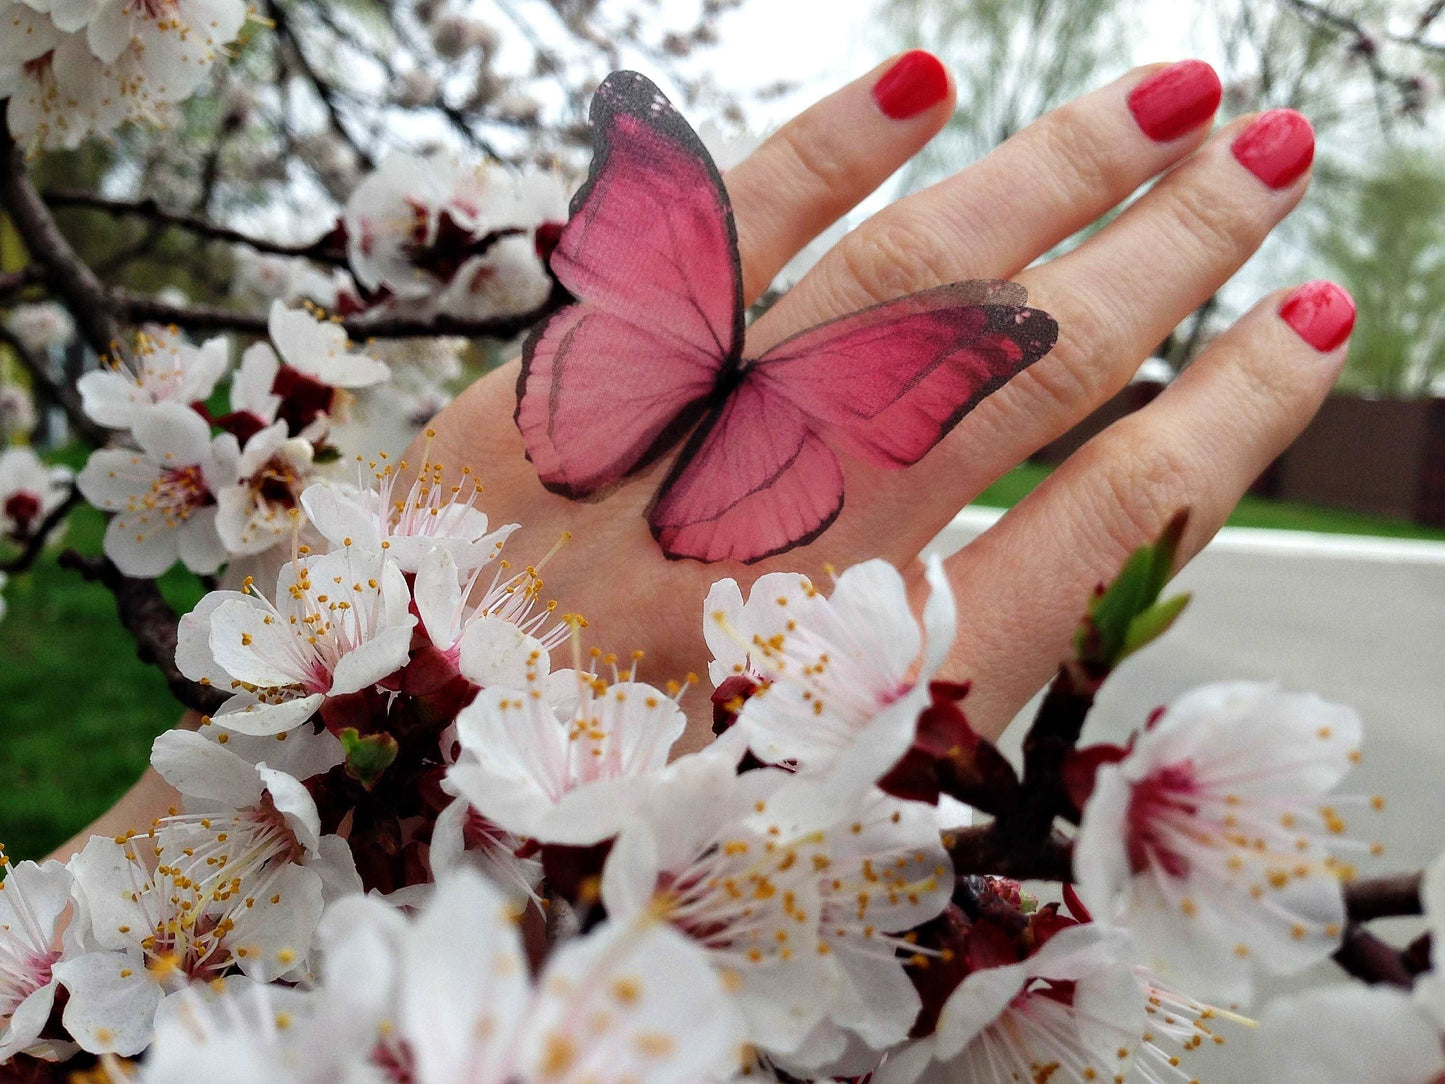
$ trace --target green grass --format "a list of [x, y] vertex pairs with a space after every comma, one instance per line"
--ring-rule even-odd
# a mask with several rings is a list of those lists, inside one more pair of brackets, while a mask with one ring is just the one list
[[[145, 768], [152, 739], [175, 722], [180, 713], [158, 672], [137, 662], [132, 642], [119, 623], [108, 591], [56, 566], [54, 545], [30, 572], [12, 577], [5, 591], [9, 611], [0, 623], [0, 779], [0, 839], [16, 860], [44, 855], [109, 807]], [[1242, 525], [1445, 539], [1445, 533], [1376, 517], [1247, 498], [1229, 522]], [[1048, 475], [1048, 468], [1027, 464], [1006, 475], [979, 497], [979, 504], [1007, 507], [1020, 500]], [[91, 554], [99, 553], [103, 524], [100, 514], [86, 507], [73, 516], [63, 544]], [[194, 578], [175, 571], [162, 581], [168, 596], [182, 613], [200, 594]]]
[[[1445, 540], [1445, 530], [1423, 526], [1384, 517], [1292, 502], [1274, 501], [1246, 495], [1227, 521], [1228, 525], [1318, 532], [1436, 540]], [[1011, 507], [1034, 489], [1048, 476], [1052, 468], [1040, 464], [1026, 463], [1005, 475], [982, 493], [974, 503], [978, 505], [1003, 508]]]
[[[180, 713], [159, 673], [136, 660], [132, 641], [119, 624], [111, 596], [103, 586], [84, 583], [77, 574], [58, 568], [54, 555], [64, 546], [99, 554], [103, 522], [99, 512], [86, 507], [73, 515], [61, 546], [53, 546], [29, 572], [12, 576], [4, 591], [8, 609], [0, 624], [0, 779], [0, 840], [14, 859], [35, 858], [48, 852], [110, 806], [145, 768], [153, 738], [176, 721]], [[187, 608], [199, 596], [192, 577], [172, 573], [163, 583], [173, 603]]]

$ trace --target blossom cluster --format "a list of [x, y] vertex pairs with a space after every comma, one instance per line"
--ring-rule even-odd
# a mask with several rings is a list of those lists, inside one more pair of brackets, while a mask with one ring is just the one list
[[347, 316], [486, 321], [537, 312], [554, 290], [546, 263], [568, 214], [568, 197], [562, 178], [553, 171], [509, 169], [438, 148], [425, 155], [393, 152], [352, 188], [336, 226], [322, 241], [345, 253], [347, 268], [334, 267], [325, 275], [304, 259], [239, 251], [234, 291], [247, 302], [311, 303]]
[[239, 36], [248, 16], [244, 0], [0, 0], [0, 98], [8, 98], [7, 119], [11, 135], [28, 148], [74, 148], [90, 135], [104, 136], [129, 122], [164, 124], [174, 106], [193, 95], [219, 56]]
[[[518, 568], [505, 554], [517, 525], [489, 523], [471, 484], [430, 463], [415, 472], [376, 467], [364, 486], [314, 480], [297, 494], [289, 557], [271, 582], [212, 592], [180, 623], [177, 666], [226, 698], [200, 728], [157, 738], [151, 762], [185, 802], [148, 826], [92, 841], [67, 864], [21, 862], [7, 872], [0, 905], [0, 1058], [92, 1059], [146, 1082], [194, 1079], [478, 1081], [820, 1079], [867, 1077], [881, 1081], [1190, 1079], [1179, 1063], [1250, 1002], [1256, 976], [1301, 971], [1339, 946], [1352, 854], [1336, 786], [1358, 754], [1359, 720], [1347, 709], [1257, 683], [1198, 688], [1157, 714], [1127, 747], [1085, 747], [1069, 777], [1084, 800], [1075, 856], [1078, 889], [1045, 903], [1012, 881], [957, 870], [952, 851], [969, 811], [920, 782], [972, 732], [939, 668], [954, 645], [955, 605], [939, 562], [929, 564], [922, 618], [914, 617], [903, 576], [880, 560], [843, 570], [827, 592], [799, 573], [715, 583], [702, 606], [716, 741], [676, 756], [696, 678], [652, 684], [640, 652], [619, 657], [584, 644], [585, 621], [546, 596], [542, 562]], [[188, 406], [218, 363], [189, 359], [163, 383], [143, 369], [91, 381], [87, 402], [136, 436], [138, 459], [151, 479], [225, 459], [209, 449], [235, 436], [195, 437], [195, 462], [155, 455], [165, 434], [205, 420]]]
[[130, 350], [113, 355], [105, 369], [83, 375], [78, 385], [86, 415], [117, 433], [116, 443], [93, 453], [75, 481], [87, 501], [112, 514], [104, 540], [105, 553], [125, 575], [153, 578], [179, 560], [192, 572], [209, 575], [230, 559], [259, 555], [291, 537], [300, 513], [301, 497], [324, 453], [336, 459], [335, 428], [347, 419], [354, 392], [379, 385], [389, 378], [389, 367], [351, 346], [342, 328], [314, 313], [274, 304], [268, 322], [270, 340], [248, 347], [229, 383], [228, 410], [215, 413], [208, 404], [229, 365], [230, 345], [220, 336], [196, 347], [174, 329], [153, 328], [139, 334]]

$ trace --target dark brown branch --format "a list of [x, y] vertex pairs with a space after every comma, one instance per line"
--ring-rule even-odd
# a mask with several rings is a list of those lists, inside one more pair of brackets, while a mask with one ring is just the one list
[[0, 273], [0, 296], [4, 296], [18, 291], [28, 286], [42, 282], [44, 277], [43, 269], [40, 265], [32, 263], [16, 271]]
[[1341, 946], [1333, 955], [1335, 962], [1348, 973], [1368, 983], [1393, 985], [1408, 989], [1413, 986], [1414, 976], [1401, 951], [1357, 925], [1351, 924], [1346, 928]]
[[[341, 325], [354, 340], [442, 336], [509, 339], [521, 334], [557, 307], [562, 299], [555, 297], [532, 312], [481, 320], [464, 320], [442, 315], [422, 319], [408, 318], [354, 318], [343, 321]], [[111, 296], [118, 309], [129, 321], [168, 324], [195, 331], [225, 330], [260, 335], [266, 334], [267, 316], [213, 306], [171, 305], [147, 296], [118, 292]]]
[[272, 21], [277, 41], [285, 51], [283, 55], [291, 57], [301, 74], [313, 88], [326, 112], [331, 127], [356, 155], [361, 166], [368, 171], [376, 169], [375, 159], [352, 135], [342, 120], [334, 89], [312, 65], [290, 23], [288, 15], [280, 3], [266, 3], [266, 12]]
[[79, 207], [118, 216], [132, 216], [175, 227], [208, 239], [245, 246], [262, 253], [301, 258], [338, 266], [346, 266], [346, 254], [334, 247], [330, 233], [306, 244], [291, 244], [254, 237], [232, 228], [212, 222], [199, 215], [165, 211], [151, 199], [132, 202], [72, 191], [51, 191], [43, 194], [44, 201], [53, 208]]
[[952, 860], [956, 876], [977, 875], [1001, 876], [1016, 880], [1033, 879], [1072, 883], [1071, 842], [1059, 833], [1051, 833], [1040, 842], [1030, 847], [1021, 846], [997, 831], [995, 822], [988, 825], [959, 829], [944, 833], [943, 840]]
[[1351, 921], [1364, 922], [1379, 918], [1405, 916], [1417, 916], [1423, 913], [1421, 895], [1422, 871], [1351, 881], [1343, 889], [1346, 911]]
[[18, 555], [7, 561], [0, 562], [0, 571], [10, 575], [28, 570], [39, 556], [49, 538], [77, 505], [83, 501], [77, 489], [73, 488], [65, 500], [45, 517], [27, 539], [23, 548]]
[[0, 325], [0, 340], [12, 350], [37, 387], [51, 400], [60, 406], [72, 428], [91, 444], [99, 446], [105, 444], [109, 438], [108, 431], [90, 419], [84, 412], [81, 399], [75, 388], [67, 384], [57, 383], [51, 376], [43, 360], [37, 357], [17, 338], [7, 329]]
[[64, 300], [71, 311], [83, 336], [97, 353], [106, 354], [118, 340], [120, 329], [110, 308], [104, 287], [91, 269], [79, 256], [58, 228], [48, 209], [30, 183], [26, 173], [24, 155], [7, 129], [0, 125], [0, 199], [32, 259], [43, 266], [51, 288]]
[[86, 557], [73, 550], [65, 550], [59, 557], [60, 566], [77, 571], [89, 582], [99, 582], [114, 595], [121, 622], [135, 640], [137, 657], [144, 663], [155, 666], [163, 674], [173, 696], [184, 706], [204, 714], [214, 713], [226, 699], [225, 694], [213, 687], [192, 682], [181, 674], [175, 664], [178, 616], [164, 598], [155, 580], [130, 578], [122, 574], [109, 559], [102, 557]]

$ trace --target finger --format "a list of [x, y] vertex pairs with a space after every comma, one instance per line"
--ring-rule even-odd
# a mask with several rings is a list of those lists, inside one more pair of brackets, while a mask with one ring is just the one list
[[[961, 608], [959, 633], [951, 662], [959, 677], [980, 676], [969, 699], [969, 716], [982, 731], [995, 736], [1067, 656], [1072, 635], [1093, 586], [1116, 575], [1130, 551], [1156, 538], [1172, 516], [1187, 505], [1191, 519], [1181, 546], [1182, 564], [1212, 537], [1252, 481], [1305, 427], [1339, 375], [1356, 310], [1348, 294], [1333, 283], [1312, 282], [1287, 295], [1283, 290], [1265, 299], [1216, 342], [1150, 405], [1112, 425], [1074, 455], [989, 530], [946, 562], [953, 586], [970, 604]], [[1017, 590], [1021, 573], [1027, 576], [1028, 596]]]
[[810, 241], [855, 206], [920, 149], [945, 124], [954, 106], [954, 88], [940, 60], [925, 51], [915, 50], [892, 59], [824, 99], [785, 125], [724, 176], [738, 229], [745, 301], [750, 304], [766, 289], [780, 269]]
[[1142, 184], [1190, 153], [1205, 137], [1220, 96], [1219, 77], [1201, 60], [1137, 69], [1112, 84], [1057, 109], [1022, 130], [983, 159], [950, 178], [886, 208], [845, 237], [769, 314], [769, 326], [760, 328], [770, 339], [902, 294], [961, 279], [1011, 277], [1037, 257], [1107, 212]]
[[1012, 435], [1019, 457], [1062, 432], [1124, 385], [1140, 363], [1185, 317], [1212, 296], [1255, 251], [1272, 229], [1298, 204], [1308, 184], [1315, 137], [1307, 119], [1292, 110], [1277, 110], [1230, 124], [1118, 218], [1074, 251], [1020, 275], [1033, 300], [1055, 315], [1060, 327], [1059, 340], [1050, 355], [1021, 375], [986, 404], [981, 420]]

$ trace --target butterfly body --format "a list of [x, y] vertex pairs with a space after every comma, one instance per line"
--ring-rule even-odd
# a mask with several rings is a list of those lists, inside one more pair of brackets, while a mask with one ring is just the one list
[[752, 358], [744, 358], [744, 306], [735, 226], [721, 178], [697, 137], [651, 83], [636, 73], [618, 72], [600, 86], [591, 111], [597, 146], [588, 181], [573, 200], [571, 217], [552, 257], [552, 270], [579, 301], [556, 312], [528, 336], [518, 383], [517, 423], [544, 486], [571, 499], [594, 498], [682, 445], [646, 512], [651, 531], [668, 557], [752, 562], [810, 541], [831, 525], [844, 504], [841, 455], [880, 467], [900, 468], [918, 461], [982, 398], [1051, 348], [1058, 329], [1048, 314], [1026, 307], [1022, 286], [990, 281], [950, 284], [892, 300], [802, 331]]

